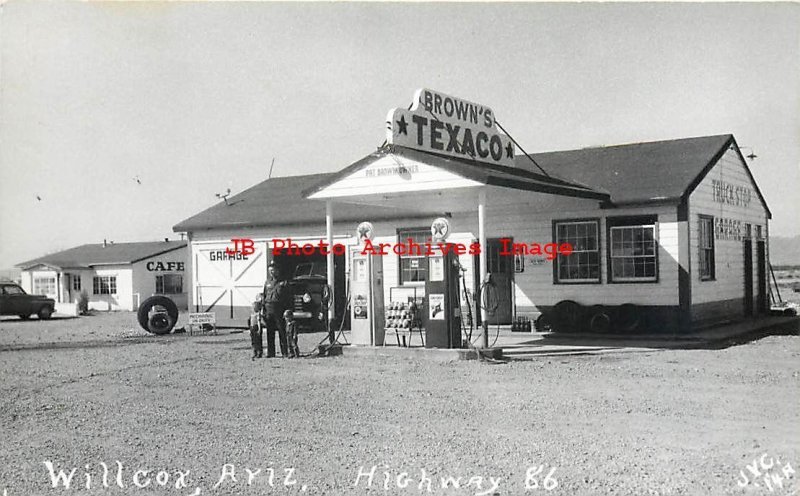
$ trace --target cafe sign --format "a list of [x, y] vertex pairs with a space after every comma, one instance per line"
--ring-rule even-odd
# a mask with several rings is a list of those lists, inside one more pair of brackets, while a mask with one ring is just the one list
[[409, 110], [398, 108], [392, 109], [387, 116], [387, 139], [388, 143], [433, 153], [498, 165], [514, 166], [515, 147], [509, 137], [501, 133], [496, 126], [494, 112], [489, 107], [424, 88], [416, 91], [412, 106]]

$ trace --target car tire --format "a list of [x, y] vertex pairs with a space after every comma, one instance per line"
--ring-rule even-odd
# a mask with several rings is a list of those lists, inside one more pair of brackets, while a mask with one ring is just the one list
[[41, 308], [40, 308], [37, 314], [40, 320], [49, 320], [51, 317], [53, 312], [51, 308], [52, 307], [45, 306]]
[[158, 312], [149, 317], [147, 330], [153, 334], [160, 335], [168, 334], [172, 330], [178, 320], [171, 317], [167, 312]]
[[19, 317], [22, 320], [28, 320], [30, 317], [30, 315], [26, 314], [20, 314]]
[[[175, 303], [169, 298], [165, 296], [152, 296], [143, 301], [137, 312], [137, 319], [141, 327], [147, 331], [158, 335], [167, 334], [172, 330], [178, 319], [178, 309]], [[166, 321], [149, 317], [150, 311], [157, 306], [163, 307], [166, 311], [167, 317]]]
[[553, 331], [553, 326], [552, 315], [548, 312], [542, 312], [539, 316], [534, 323], [534, 327], [536, 331], [540, 333]]
[[581, 329], [583, 310], [583, 306], [573, 300], [562, 300], [555, 305], [553, 309], [554, 324], [556, 332], [571, 333], [579, 332]]
[[619, 331], [626, 333], [632, 333], [638, 330], [642, 325], [643, 317], [639, 307], [634, 304], [627, 303], [620, 306], [616, 309], [613, 321], [613, 327]]
[[591, 333], [598, 334], [605, 334], [609, 332], [611, 328], [611, 319], [605, 307], [601, 305], [594, 305], [589, 309], [588, 314], [589, 317], [588, 322], [588, 329]]

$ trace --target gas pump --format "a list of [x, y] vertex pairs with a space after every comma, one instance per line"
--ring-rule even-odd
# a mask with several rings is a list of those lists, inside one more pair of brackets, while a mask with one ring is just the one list
[[382, 264], [382, 259], [381, 255], [363, 254], [360, 249], [351, 252], [351, 282], [350, 286], [351, 300], [351, 343], [355, 345], [363, 345], [380, 346], [384, 344], [385, 331], [384, 326], [384, 298]]
[[429, 268], [425, 288], [426, 299], [425, 318], [425, 325], [426, 333], [425, 346], [429, 348], [461, 348], [463, 345], [461, 337], [461, 314], [459, 300], [459, 285], [460, 265], [455, 252], [451, 249], [445, 253], [428, 257]]

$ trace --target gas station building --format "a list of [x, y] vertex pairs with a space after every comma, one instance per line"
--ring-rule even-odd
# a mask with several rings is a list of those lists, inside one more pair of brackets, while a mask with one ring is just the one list
[[[733, 136], [728, 134], [525, 155], [503, 130], [488, 107], [425, 89], [418, 91], [411, 108], [390, 110], [386, 144], [339, 172], [269, 179], [175, 225], [174, 231], [187, 233], [189, 241], [189, 309], [202, 312], [214, 311], [221, 325], [245, 326], [251, 304], [263, 286], [269, 261], [274, 260], [288, 276], [301, 264], [312, 262], [325, 267], [337, 314], [343, 312], [354, 250], [364, 247], [355, 228], [364, 221], [371, 223], [374, 246], [433, 242], [431, 226], [434, 219], [446, 219], [449, 232], [445, 242], [479, 246], [479, 254], [457, 254], [463, 274], [455, 291], [475, 293], [489, 273], [497, 293], [497, 310], [481, 317], [490, 323], [508, 324], [518, 316], [533, 318], [567, 300], [591, 309], [595, 306], [635, 308], [653, 331], [685, 332], [714, 323], [741, 319], [767, 312], [768, 221], [772, 216]], [[412, 295], [424, 298], [430, 255], [414, 253], [396, 253], [391, 248], [380, 258], [382, 301], [386, 303]], [[289, 239], [298, 244], [341, 243], [350, 247], [344, 255], [271, 253], [274, 245]], [[253, 240], [253, 253], [229, 253], [234, 237]], [[536, 251], [540, 246], [570, 244], [572, 253], [547, 256]]]

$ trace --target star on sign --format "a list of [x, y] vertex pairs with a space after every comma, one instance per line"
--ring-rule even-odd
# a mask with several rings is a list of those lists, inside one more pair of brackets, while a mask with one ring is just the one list
[[506, 149], [507, 157], [509, 158], [513, 158], [514, 156], [514, 149], [512, 145], [513, 144], [509, 142], [507, 145]]
[[395, 122], [399, 125], [398, 132], [398, 134], [402, 134], [407, 135], [407, 129], [408, 123], [405, 121], [404, 116], [401, 116], [401, 119]]
[[362, 225], [358, 227], [358, 229], [359, 237], [363, 239], [368, 238], [366, 239], [371, 238], [371, 230], [369, 226], [365, 225]]
[[447, 225], [443, 222], [434, 222], [431, 226], [431, 235], [436, 239], [444, 239], [445, 236], [447, 236]]

